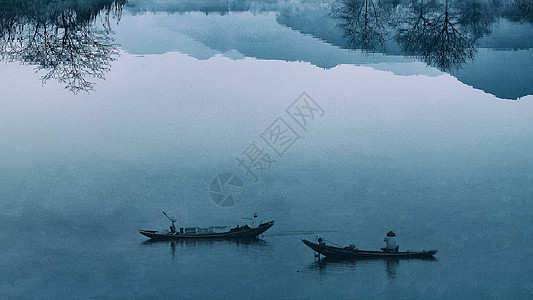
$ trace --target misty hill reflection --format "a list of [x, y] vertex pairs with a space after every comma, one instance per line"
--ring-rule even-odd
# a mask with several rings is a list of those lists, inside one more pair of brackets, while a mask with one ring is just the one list
[[[200, 12], [207, 14], [227, 15], [233, 12], [276, 12], [278, 22], [304, 34], [308, 34], [345, 48], [361, 50], [367, 53], [401, 54], [418, 58], [444, 71], [460, 68], [464, 63], [473, 60], [479, 39], [490, 33], [492, 24], [502, 18], [516, 22], [533, 21], [533, 0], [340, 0], [278, 1], [274, 0], [266, 1], [241, 0], [233, 1], [220, 0], [178, 1], [147, 1], [132, 4], [129, 10], [134, 13], [149, 11], [154, 12], [162, 11], [175, 13]], [[330, 19], [344, 34], [343, 43], [339, 44], [334, 32], [328, 28]], [[401, 53], [395, 51], [399, 47]]]
[[42, 70], [46, 72], [41, 78], [43, 84], [49, 80], [54, 79], [65, 85], [67, 89], [74, 93], [93, 90], [94, 84], [89, 78], [96, 78], [103, 79], [105, 75], [110, 69], [110, 63], [118, 53], [117, 45], [113, 43], [110, 35], [112, 18], [119, 20], [126, 0], [112, 1], [107, 0], [91, 1], [23, 1], [10, 0], [0, 2], [0, 61], [19, 61], [25, 64], [34, 65], [37, 71]]
[[[525, 83], [511, 88], [513, 82], [528, 82], [531, 76], [522, 63], [509, 66], [505, 83], [495, 76], [481, 76], [480, 70], [490, 75], [500, 71], [504, 60], [509, 64], [519, 60], [514, 57], [530, 54], [517, 53], [510, 59], [490, 58], [478, 67], [473, 61], [483, 61], [483, 49], [530, 49], [533, 45], [533, 36], [529, 22], [533, 23], [533, 0], [311, 0], [307, 1], [203, 0], [148, 0], [136, 2], [124, 0], [60, 1], [25, 1], [9, 0], [0, 2], [0, 61], [20, 61], [46, 73], [41, 77], [43, 84], [52, 79], [59, 81], [74, 93], [93, 90], [95, 84], [91, 79], [103, 79], [117, 55], [119, 45], [130, 54], [159, 54], [167, 52], [181, 52], [200, 59], [206, 59], [220, 53], [229, 53], [227, 57], [253, 57], [264, 59], [310, 62], [318, 67], [331, 68], [339, 64], [374, 64], [417, 60], [436, 68], [427, 72], [447, 71], [463, 82], [502, 97], [513, 99], [532, 93]], [[121, 45], [114, 43], [111, 32], [111, 23], [119, 21], [124, 7], [128, 19], [121, 24], [117, 38]], [[138, 26], [131, 26], [143, 12], [156, 13], [141, 20]], [[353, 54], [339, 48], [355, 50]], [[173, 13], [165, 15], [157, 12]]]

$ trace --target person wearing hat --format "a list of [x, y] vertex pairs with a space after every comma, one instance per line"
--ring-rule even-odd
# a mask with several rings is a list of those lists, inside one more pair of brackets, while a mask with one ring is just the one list
[[254, 213], [253, 218], [242, 218], [244, 219], [252, 221], [250, 222], [250, 226], [249, 227], [255, 228], [260, 227], [258, 226], [262, 223], [260, 222], [259, 221], [257, 213]]
[[386, 247], [380, 249], [387, 252], [398, 252], [399, 248], [399, 245], [397, 245], [395, 237], [396, 237], [396, 235], [393, 231], [389, 231], [386, 235], [384, 242], [386, 242]]

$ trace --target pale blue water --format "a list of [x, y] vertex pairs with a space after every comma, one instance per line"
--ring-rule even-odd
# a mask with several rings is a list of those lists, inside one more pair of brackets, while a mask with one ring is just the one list
[[[3, 48], [0, 83], [0, 299], [142, 298], [219, 299], [530, 299], [533, 295], [533, 267], [528, 261], [533, 253], [533, 137], [532, 47], [533, 35], [530, 12], [508, 4], [489, 6], [477, 21], [482, 33], [476, 37], [467, 32], [475, 44], [475, 56], [452, 70], [429, 64], [422, 56], [404, 52], [387, 20], [386, 48], [370, 53], [361, 47], [349, 50], [337, 21], [328, 13], [331, 2], [179, 1], [136, 1], [110, 8], [110, 31], [92, 31], [104, 48], [89, 48], [76, 54], [109, 67], [98, 78], [82, 77], [94, 83], [90, 93], [70, 89], [73, 85], [53, 75], [43, 86], [41, 77], [55, 68], [36, 48]], [[255, 211], [263, 221], [275, 220], [276, 224], [256, 241], [201, 241], [149, 243], [137, 229], [166, 229], [171, 223], [160, 213], [164, 210], [177, 217], [179, 226], [242, 225]], [[396, 231], [401, 250], [439, 249], [435, 260], [367, 261], [317, 261], [301, 240], [320, 236], [340, 245], [356, 244], [360, 249], [379, 249], [388, 230]], [[217, 207], [208, 193], [213, 177], [228, 171], [243, 179], [244, 195], [235, 206]], [[299, 137], [280, 157], [260, 135], [280, 116]], [[257, 181], [237, 162], [253, 141], [274, 160]], [[302, 127], [285, 111], [305, 91], [323, 111]], [[91, 21], [79, 28], [103, 29], [102, 13], [94, 20], [90, 17], [111, 3], [99, 1], [73, 9]], [[15, 16], [29, 27], [35, 19], [3, 3], [2, 20]], [[408, 1], [401, 1], [394, 12], [386, 5], [379, 15], [385, 20], [407, 13]], [[451, 1], [449, 9], [458, 18], [467, 15], [468, 8]], [[79, 53], [108, 53], [103, 61]], [[2, 22], [2, 45], [12, 46], [7, 38]], [[49, 55], [69, 61], [63, 54], [51, 51]], [[438, 13], [443, 6], [426, 8]], [[65, 62], [59, 69], [72, 71]], [[38, 64], [45, 70], [33, 72]]]

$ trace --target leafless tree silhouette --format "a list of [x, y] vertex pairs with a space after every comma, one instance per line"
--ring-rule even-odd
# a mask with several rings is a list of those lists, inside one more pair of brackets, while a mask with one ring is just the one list
[[525, 20], [531, 23], [533, 23], [533, 0], [514, 0], [513, 5], [520, 10], [521, 14], [521, 16], [517, 19], [520, 20]]
[[463, 30], [472, 34], [473, 38], [477, 39], [491, 32], [491, 26], [495, 19], [493, 14], [490, 10], [486, 1], [482, 0], [465, 0], [461, 1], [458, 1], [459, 13], [459, 23], [462, 27]]
[[[343, 30], [349, 48], [370, 52], [378, 51], [386, 53], [385, 43], [388, 38], [394, 37], [404, 55], [415, 57], [427, 63], [444, 71], [450, 71], [461, 68], [466, 63], [474, 59], [477, 49], [477, 43], [478, 39], [490, 33], [492, 25], [499, 16], [509, 18], [513, 21], [528, 19], [533, 8], [532, 0], [515, 0], [504, 2], [493, 0], [338, 0], [332, 5], [330, 15], [337, 20], [337, 26]], [[517, 16], [517, 6], [523, 12], [523, 16]]]
[[533, 1], [531, 0], [514, 0], [514, 6], [515, 6], [521, 10], [524, 15], [528, 15], [532, 13], [533, 11]]
[[[15, 1], [2, 1], [2, 12], [0, 16], [0, 59], [8, 61], [19, 61], [23, 63], [36, 66], [36, 70], [46, 72], [41, 78], [44, 85], [49, 79], [54, 79], [66, 85], [66, 88], [75, 94], [81, 91], [93, 91], [95, 83], [90, 81], [90, 78], [104, 79], [105, 74], [110, 71], [111, 63], [119, 53], [117, 46], [110, 37], [111, 29], [110, 22], [112, 14], [119, 21], [124, 1], [103, 1], [85, 2], [82, 7], [59, 1], [54, 1], [44, 4], [39, 1]], [[100, 25], [95, 21], [100, 17]]]
[[461, 68], [464, 63], [469, 60], [473, 60], [476, 50], [474, 37], [469, 36], [466, 32], [461, 30], [457, 15], [451, 14], [448, 0], [441, 9], [438, 5], [433, 5], [432, 10], [426, 11], [427, 7], [423, 1], [417, 5], [413, 12], [415, 16], [414, 21], [411, 26], [400, 28], [397, 34], [397, 40], [406, 54], [420, 58], [430, 65], [437, 67], [443, 71], [447, 71]]
[[351, 49], [359, 49], [365, 52], [370, 52], [385, 51], [385, 27], [382, 21], [382, 12], [381, 7], [372, 0], [342, 0], [332, 4], [331, 16], [339, 20], [337, 26], [344, 30], [344, 34], [348, 39], [348, 47]]

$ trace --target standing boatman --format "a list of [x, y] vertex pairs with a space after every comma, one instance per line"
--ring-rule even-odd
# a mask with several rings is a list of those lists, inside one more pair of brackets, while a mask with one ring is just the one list
[[167, 213], [163, 211], [163, 213], [172, 223], [170, 227], [170, 233], [173, 233], [171, 234], [176, 235], [178, 231], [177, 230], [176, 225], [175, 227], [175, 222], [178, 220], [174, 217], [170, 217], [166, 214]]
[[246, 217], [241, 219], [250, 220], [250, 227], [253, 228], [257, 228], [262, 222], [259, 221], [257, 213], [254, 213], [253, 218]]

